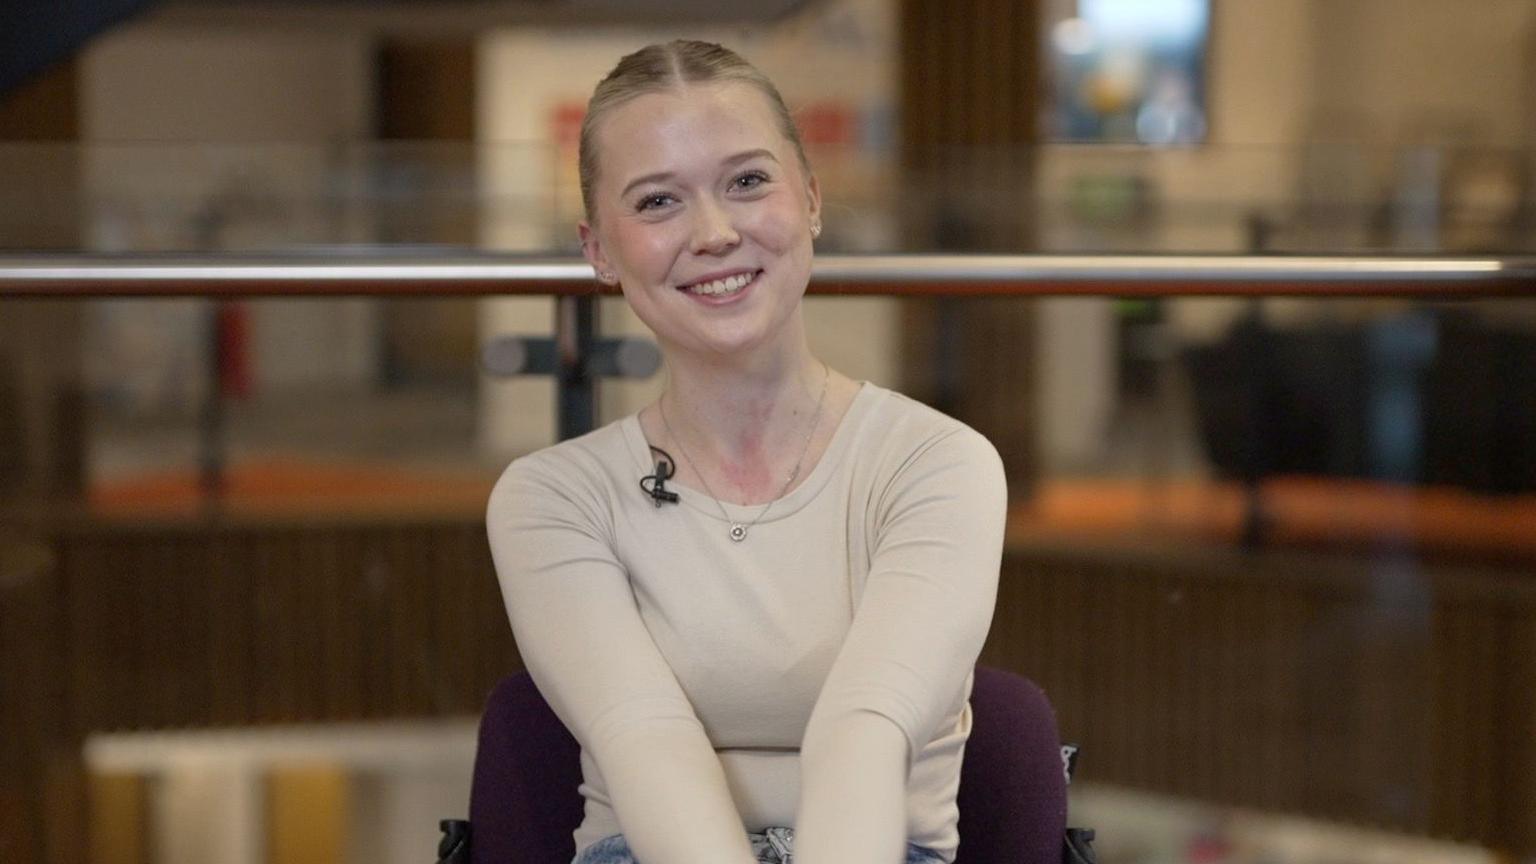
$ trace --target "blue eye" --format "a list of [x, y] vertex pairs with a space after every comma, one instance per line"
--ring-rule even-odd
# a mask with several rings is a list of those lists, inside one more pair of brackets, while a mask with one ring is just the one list
[[635, 208], [637, 212], [642, 212], [659, 208], [665, 206], [674, 200], [670, 194], [664, 193], [653, 193], [642, 198], [637, 202]]
[[764, 172], [753, 170], [744, 173], [735, 178], [732, 182], [733, 187], [744, 190], [748, 190], [753, 189], [767, 182], [769, 178]]

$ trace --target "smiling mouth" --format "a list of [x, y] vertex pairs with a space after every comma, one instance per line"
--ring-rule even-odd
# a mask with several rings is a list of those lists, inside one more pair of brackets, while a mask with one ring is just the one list
[[738, 293], [754, 280], [761, 271], [755, 270], [708, 281], [696, 283], [679, 287], [679, 289], [695, 295], [714, 297], [724, 297]]

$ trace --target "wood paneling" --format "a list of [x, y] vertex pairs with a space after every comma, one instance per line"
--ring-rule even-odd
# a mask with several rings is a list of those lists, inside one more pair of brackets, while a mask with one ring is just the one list
[[908, 188], [918, 193], [903, 200], [921, 205], [907, 210], [907, 230], [916, 243], [951, 250], [1017, 251], [1028, 243], [1029, 209], [1027, 198], [1039, 107], [1039, 13], [1037, 0], [960, 0], [940, 5], [917, 0], [901, 3], [900, 107], [899, 130], [902, 163], [909, 176]]
[[378, 86], [377, 117], [378, 137], [386, 140], [435, 141], [472, 141], [475, 137], [475, 43], [473, 39], [426, 41], [385, 39], [378, 49]]
[[62, 602], [69, 624], [71, 713], [76, 730], [328, 721], [473, 713], [496, 676], [515, 668], [515, 659], [481, 524], [472, 522], [374, 525], [206, 526], [199, 528], [97, 528], [70, 530], [59, 537]]
[[[377, 50], [377, 138], [396, 143], [381, 147], [380, 183], [388, 187], [404, 184], [422, 191], [405, 203], [380, 202], [376, 231], [380, 241], [412, 245], [474, 247], [478, 241], [480, 218], [474, 188], [473, 157], [464, 158], [475, 137], [476, 51], [473, 38], [420, 41], [385, 39]], [[420, 379], [474, 381], [477, 375], [478, 335], [475, 305], [437, 299], [394, 300], [383, 305], [387, 371], [393, 381]]]
[[[74, 61], [60, 63], [15, 90], [0, 94], [0, 249], [28, 252], [43, 250], [77, 250], [82, 220], [79, 155], [73, 144], [79, 140], [80, 120], [78, 74]], [[0, 308], [0, 320], [8, 313]]]
[[0, 727], [0, 860], [79, 864], [86, 860], [91, 789], [81, 761], [81, 743], [90, 732], [477, 714], [493, 682], [519, 667], [479, 519], [459, 521], [382, 524], [186, 524], [155, 527], [79, 523], [0, 539]]
[[[955, 0], [946, 4], [907, 0], [900, 5], [900, 58], [899, 133], [904, 188], [902, 217], [907, 248], [946, 251], [1019, 252], [1031, 248], [1030, 185], [1039, 90], [1039, 12], [1037, 0]], [[906, 302], [903, 390], [971, 424], [996, 444], [1008, 469], [1010, 487], [1020, 496], [1032, 481], [1034, 461], [1034, 305], [1002, 300], [923, 300]]]
[[71, 760], [70, 739], [59, 727], [67, 706], [66, 661], [58, 635], [63, 627], [63, 613], [57, 590], [55, 549], [45, 538], [29, 537], [0, 527], [0, 659], [5, 665], [0, 677], [0, 861], [49, 861], [48, 852], [62, 832], [50, 830], [54, 817], [47, 804], [68, 790], [57, 768]]
[[[1083, 745], [1085, 778], [1187, 797], [1475, 842], [1524, 856], [1536, 852], [1532, 731], [1536, 725], [1536, 586], [1529, 574], [1422, 565], [1409, 560], [1185, 547], [1093, 547], [1032, 541], [1011, 546], [1005, 557], [998, 609], [983, 661], [1033, 676], [1055, 702], [1064, 736]], [[92, 731], [461, 715], [477, 713], [491, 684], [518, 666], [480, 520], [468, 518], [379, 524], [188, 524], [153, 527], [80, 524], [41, 532], [44, 542], [10, 540], [0, 591], [0, 645], [8, 666], [0, 684], [0, 845], [9, 859], [77, 864], [92, 792], [80, 765], [79, 743]]]
[[1015, 548], [1007, 555], [998, 612], [983, 660], [1028, 674], [1042, 684], [1058, 708], [1063, 736], [1084, 746], [1083, 777], [1214, 802], [1270, 809], [1472, 842], [1525, 855], [1536, 846], [1531, 814], [1536, 775], [1531, 769], [1536, 595], [1530, 575], [1427, 567], [1390, 557], [1377, 560], [1211, 550], [1164, 552], [1062, 548]]
[[0, 94], [0, 141], [73, 141], [78, 139], [80, 124], [78, 74], [75, 62], [71, 60], [56, 64], [21, 86]]

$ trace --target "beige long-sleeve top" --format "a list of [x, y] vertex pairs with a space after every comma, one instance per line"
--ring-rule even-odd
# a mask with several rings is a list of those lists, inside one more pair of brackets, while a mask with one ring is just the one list
[[[512, 462], [492, 491], [487, 528], [498, 577], [521, 655], [544, 696], [581, 744], [585, 814], [576, 835], [577, 849], [621, 832], [640, 858], [668, 856], [664, 864], [736, 860], [742, 831], [794, 825], [803, 776], [820, 776], [800, 761], [803, 742], [819, 741], [808, 753], [835, 754], [848, 717], [880, 716], [899, 729], [908, 744], [905, 814], [872, 814], [890, 833], [953, 858], [958, 841], [955, 799], [963, 748], [970, 729], [970, 675], [993, 614], [1007, 497], [1000, 460], [988, 441], [970, 428], [898, 393], [864, 383], [822, 457], [803, 483], [775, 503], [742, 543], [730, 541], [719, 507], [701, 492], [679, 487], [680, 503], [656, 506], [636, 483], [655, 466], [636, 415]], [[730, 518], [746, 523], [763, 508], [726, 505]]]

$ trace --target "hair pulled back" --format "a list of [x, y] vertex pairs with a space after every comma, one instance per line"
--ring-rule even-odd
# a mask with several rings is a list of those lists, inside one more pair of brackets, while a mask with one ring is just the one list
[[631, 100], [645, 94], [681, 89], [692, 84], [738, 82], [754, 86], [766, 97], [783, 135], [793, 146], [802, 168], [808, 177], [811, 170], [801, 140], [790, 113], [780, 93], [764, 74], [733, 51], [717, 44], [694, 40], [675, 40], [667, 43], [652, 44], [623, 57], [594, 90], [581, 125], [579, 144], [579, 176], [584, 208], [588, 221], [595, 221], [593, 194], [598, 172], [596, 130], [606, 115]]

